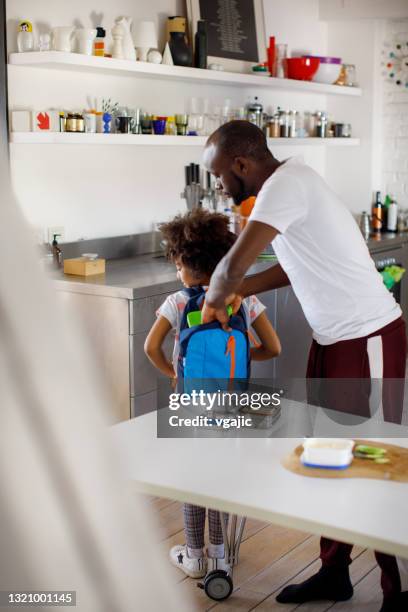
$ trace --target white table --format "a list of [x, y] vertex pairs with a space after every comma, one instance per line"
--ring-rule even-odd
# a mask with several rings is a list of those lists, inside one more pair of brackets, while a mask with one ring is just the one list
[[[301, 438], [231, 438], [215, 439], [183, 438], [179, 439], [156, 438], [156, 412], [118, 424], [112, 427], [112, 440], [119, 454], [124, 478], [133, 480], [141, 492], [208, 507], [258, 519], [355, 544], [408, 558], [408, 484], [365, 479], [317, 479], [303, 477], [287, 471], [280, 463], [281, 459], [301, 442]], [[393, 438], [387, 433], [386, 442], [408, 447], [408, 438]]]

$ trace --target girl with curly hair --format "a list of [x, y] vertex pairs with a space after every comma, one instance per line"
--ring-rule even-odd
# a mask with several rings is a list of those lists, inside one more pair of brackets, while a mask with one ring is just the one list
[[[159, 228], [163, 235], [166, 246], [166, 256], [176, 265], [178, 277], [185, 287], [208, 286], [212, 274], [218, 263], [233, 245], [236, 237], [229, 229], [229, 220], [225, 215], [201, 209], [196, 209], [183, 215], [178, 215], [170, 222], [161, 224]], [[170, 552], [170, 561], [190, 577], [201, 578], [209, 571], [217, 569], [230, 570], [225, 558], [222, 532], [219, 512], [208, 509], [209, 529], [209, 544], [206, 557], [204, 550], [204, 533], [206, 509], [189, 504], [184, 504], [183, 509], [186, 544], [173, 546]], [[156, 368], [172, 379], [176, 378], [179, 344], [178, 339], [183, 311], [189, 297], [182, 290], [168, 296], [157, 312], [157, 319], [153, 325], [145, 341], [145, 353]], [[253, 295], [243, 301], [248, 327], [252, 325], [261, 343], [251, 349], [251, 359], [260, 361], [270, 359], [278, 355], [281, 349], [279, 339], [266, 314], [264, 305]], [[175, 334], [174, 350], [171, 363], [165, 354], [162, 347], [165, 339], [172, 330]]]

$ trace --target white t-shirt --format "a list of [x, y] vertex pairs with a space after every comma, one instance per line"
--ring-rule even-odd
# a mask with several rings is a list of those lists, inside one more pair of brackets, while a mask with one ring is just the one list
[[[155, 316], [163, 316], [168, 320], [172, 327], [174, 333], [173, 366], [177, 373], [177, 363], [179, 352], [179, 335], [182, 315], [186, 304], [189, 298], [187, 294], [183, 291], [179, 291], [169, 295], [157, 311]], [[258, 299], [256, 296], [251, 296], [243, 300], [243, 305], [246, 318], [248, 328], [266, 308]]]
[[290, 158], [263, 183], [249, 220], [264, 223], [274, 227], [280, 232], [273, 241], [273, 248], [281, 265], [289, 279], [313, 332], [313, 336], [319, 344], [326, 345], [342, 340], [364, 337], [397, 319], [401, 314], [401, 310], [391, 293], [386, 289], [370, 255], [366, 244], [352, 215], [319, 175], [299, 158]]

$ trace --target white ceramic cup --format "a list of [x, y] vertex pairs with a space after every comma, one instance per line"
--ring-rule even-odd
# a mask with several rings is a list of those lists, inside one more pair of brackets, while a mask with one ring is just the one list
[[53, 28], [51, 32], [52, 38], [52, 49], [58, 51], [64, 52], [68, 52], [68, 53], [72, 51], [72, 45], [73, 35], [75, 31], [75, 27], [69, 27], [59, 26]]
[[97, 33], [96, 29], [91, 29], [83, 28], [76, 31], [77, 47], [77, 52], [81, 54], [88, 55], [93, 55], [93, 42], [96, 37]]

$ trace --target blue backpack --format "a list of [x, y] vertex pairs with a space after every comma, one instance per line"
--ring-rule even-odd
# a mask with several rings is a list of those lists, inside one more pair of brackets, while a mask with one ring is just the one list
[[238, 384], [248, 380], [250, 376], [250, 348], [247, 323], [243, 305], [229, 320], [230, 331], [225, 331], [218, 321], [188, 327], [188, 314], [202, 309], [205, 297], [205, 291], [202, 286], [184, 289], [189, 298], [182, 315], [179, 338], [180, 348], [177, 372], [179, 383], [187, 379], [193, 383], [186, 387], [196, 387], [197, 381], [202, 381], [207, 386], [213, 386], [218, 384], [218, 388], [230, 388], [234, 386], [233, 382], [236, 378]]

